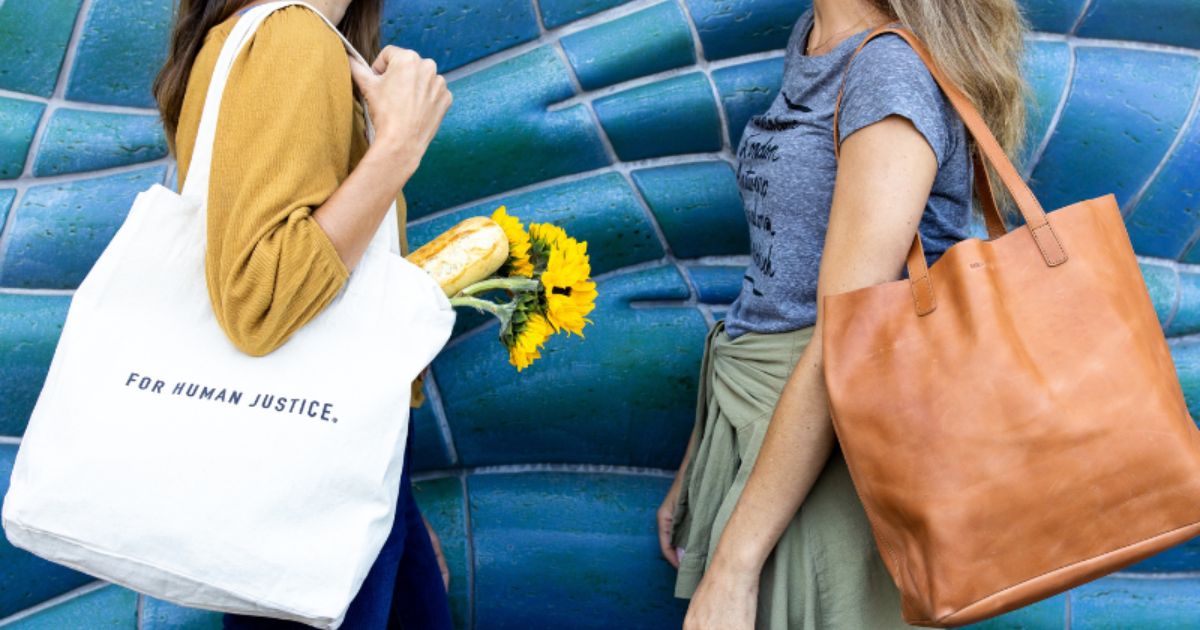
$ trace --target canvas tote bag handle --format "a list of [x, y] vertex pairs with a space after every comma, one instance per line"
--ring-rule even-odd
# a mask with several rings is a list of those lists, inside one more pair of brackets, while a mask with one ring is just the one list
[[[237, 57], [265, 19], [273, 12], [288, 6], [299, 5], [307, 7], [323, 20], [338, 36], [349, 54], [369, 67], [370, 65], [336, 27], [318, 10], [306, 2], [295, 0], [282, 0], [253, 7], [238, 20], [226, 41], [215, 65], [203, 108], [187, 176], [183, 186], [182, 195], [204, 205], [206, 201], [211, 173], [212, 155], [221, 101], [232, 67]], [[368, 140], [373, 141], [374, 129], [364, 100], [363, 105], [366, 121]]]
[[[957, 86], [938, 67], [921, 41], [910, 30], [884, 25], [868, 34], [851, 56], [851, 61], [870, 40], [890, 32], [903, 38], [918, 55], [961, 118], [976, 144], [978, 152], [975, 156], [975, 177], [988, 222], [989, 235], [998, 236], [1005, 231], [988, 182], [988, 172], [980, 158], [980, 154], [991, 166], [1014, 200], [1047, 266], [1056, 266], [1065, 263], [1068, 257], [1038, 200], [1009, 159], [979, 113]], [[937, 307], [922, 244], [917, 234], [907, 256], [907, 268], [918, 315], [926, 315]], [[833, 123], [835, 154], [839, 151], [838, 141], [839, 137], [838, 126], [840, 107], [850, 62], [847, 66], [836, 102]], [[998, 227], [1000, 234], [993, 233]]]

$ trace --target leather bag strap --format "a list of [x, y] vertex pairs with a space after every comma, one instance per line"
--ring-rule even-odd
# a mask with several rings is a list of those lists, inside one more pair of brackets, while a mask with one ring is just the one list
[[[1034, 239], [1046, 265], [1055, 266], [1065, 263], [1068, 257], [1038, 200], [1007, 156], [977, 110], [957, 86], [940, 70], [923, 44], [912, 32], [906, 29], [885, 25], [869, 33], [858, 46], [847, 63], [835, 105], [833, 125], [835, 155], [840, 155], [839, 114], [850, 64], [866, 44], [877, 37], [891, 33], [903, 38], [918, 55], [963, 121], [968, 132], [975, 141], [976, 150], [973, 155], [977, 192], [983, 208], [990, 238], [999, 237], [1007, 231], [992, 192], [985, 162], [991, 165], [1006, 190], [1010, 193], [1025, 221], [1025, 227]], [[907, 258], [908, 273], [918, 314], [923, 315], [933, 311], [936, 305], [919, 233], [915, 237]]]

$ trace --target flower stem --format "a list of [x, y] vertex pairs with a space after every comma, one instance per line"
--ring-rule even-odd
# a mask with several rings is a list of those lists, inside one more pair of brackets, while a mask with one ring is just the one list
[[491, 278], [478, 282], [467, 287], [460, 292], [460, 295], [469, 296], [490, 290], [501, 289], [517, 292], [524, 291], [536, 291], [540, 285], [539, 281], [531, 278], [515, 277], [508, 278]]
[[454, 307], [470, 307], [482, 312], [488, 313], [496, 317], [500, 322], [500, 330], [506, 330], [515, 311], [515, 303], [498, 303], [483, 299], [468, 296], [459, 294], [461, 295], [450, 298], [449, 302]]

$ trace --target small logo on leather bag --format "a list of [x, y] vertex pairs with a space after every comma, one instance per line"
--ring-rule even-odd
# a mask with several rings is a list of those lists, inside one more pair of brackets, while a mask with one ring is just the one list
[[986, 267], [986, 263], [980, 261], [976, 261], [969, 264], [970, 268], [976, 269]]
[[172, 382], [168, 390], [168, 382], [161, 379], [153, 378], [131, 371], [124, 385], [147, 393], [174, 396], [200, 401], [214, 402], [259, 409], [270, 412], [308, 417], [336, 424], [339, 420], [333, 413], [333, 403], [300, 397], [286, 397], [278, 394], [256, 393], [252, 398], [246, 397], [249, 402], [243, 405], [244, 392], [236, 389], [212, 386], [183, 381]]

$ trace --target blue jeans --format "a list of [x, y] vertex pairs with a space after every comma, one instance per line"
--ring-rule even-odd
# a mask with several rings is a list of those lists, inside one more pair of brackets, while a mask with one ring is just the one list
[[[412, 426], [410, 422], [397, 510], [392, 529], [358, 593], [350, 604], [341, 630], [381, 630], [395, 628], [406, 630], [452, 630], [448, 600], [434, 551], [420, 512], [413, 496], [410, 477], [412, 437]], [[225, 630], [268, 630], [301, 629], [309, 627], [295, 622], [240, 615], [227, 614], [223, 617]]]

